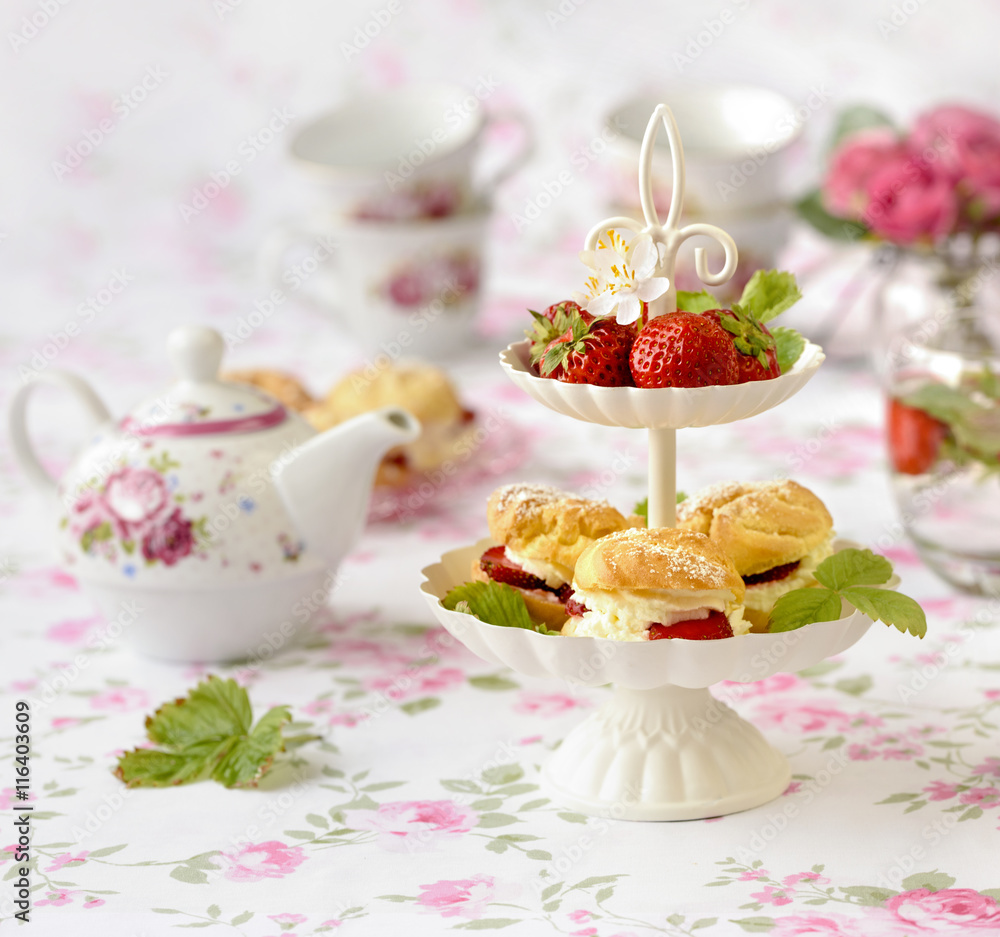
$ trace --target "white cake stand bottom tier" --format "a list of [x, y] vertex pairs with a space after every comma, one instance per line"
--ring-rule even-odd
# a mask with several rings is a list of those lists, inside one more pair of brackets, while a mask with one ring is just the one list
[[666, 686], [649, 690], [615, 689], [611, 698], [595, 713], [571, 731], [546, 764], [542, 777], [549, 796], [584, 813], [616, 819], [651, 821], [686, 820], [725, 815], [759, 806], [782, 794], [792, 777], [787, 760], [765, 740], [760, 732], [706, 690]]
[[[872, 625], [871, 619], [844, 603], [840, 619], [812, 624], [788, 633], [749, 634], [714, 641], [674, 640], [623, 642], [585, 637], [544, 635], [531, 630], [493, 625], [440, 605], [448, 590], [468, 579], [471, 564], [493, 541], [486, 540], [445, 553], [440, 561], [425, 568], [421, 590], [431, 612], [448, 632], [485, 661], [503, 665], [525, 676], [554, 678], [572, 686], [600, 687], [613, 684], [612, 694], [602, 708], [569, 733], [542, 772], [550, 797], [583, 813], [632, 820], [683, 820], [725, 815], [759, 806], [781, 795], [791, 779], [788, 763], [752, 725], [710, 694], [708, 688], [723, 681], [748, 684], [780, 672], [805, 669], [854, 645]], [[847, 541], [836, 541], [834, 550], [855, 545]]]

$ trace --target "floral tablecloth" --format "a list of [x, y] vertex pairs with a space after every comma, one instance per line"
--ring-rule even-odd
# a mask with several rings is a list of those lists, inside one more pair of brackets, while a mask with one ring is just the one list
[[[44, 512], [6, 456], [3, 465], [6, 577], [2, 585], [4, 753], [0, 769], [3, 928], [11, 929], [16, 878], [13, 720], [16, 700], [29, 700], [32, 714], [32, 926], [39, 933], [167, 934], [182, 926], [259, 937], [340, 932], [438, 934], [450, 929], [606, 937], [651, 934], [914, 934], [1000, 931], [1000, 747], [996, 603], [955, 595], [925, 571], [899, 532], [886, 484], [878, 390], [867, 376], [826, 365], [803, 392], [784, 406], [744, 423], [679, 433], [679, 484], [688, 491], [721, 479], [793, 476], [815, 489], [831, 507], [839, 534], [873, 545], [894, 560], [906, 590], [924, 603], [931, 627], [923, 643], [877, 624], [851, 651], [801, 673], [781, 673], [759, 683], [713, 688], [790, 758], [794, 781], [777, 801], [745, 813], [704, 821], [646, 824], [582, 816], [542, 793], [538, 769], [567, 731], [605, 698], [607, 689], [575, 689], [486, 665], [434, 625], [417, 591], [420, 567], [485, 533], [484, 498], [498, 481], [485, 462], [438, 490], [411, 521], [372, 523], [348, 560], [331, 605], [302, 644], [252, 666], [212, 667], [159, 664], [139, 657], [109, 631], [70, 576], [45, 560]], [[209, 672], [236, 677], [258, 708], [289, 703], [297, 724], [324, 737], [285, 756], [257, 790], [228, 790], [211, 783], [161, 790], [126, 790], [111, 773], [120, 750], [142, 743], [144, 716]], [[482, 449], [516, 446], [503, 479], [541, 480], [604, 497], [625, 508], [644, 493], [645, 444], [642, 432], [600, 428], [552, 416], [505, 381], [488, 340], [455, 373], [465, 399], [495, 419]], [[296, 340], [276, 330], [267, 352], [274, 361], [296, 362]], [[114, 374], [97, 373], [95, 383], [106, 390]], [[57, 431], [42, 431], [58, 451]]]
[[[222, 0], [152, 5], [21, 0], [6, 11], [6, 55], [0, 60], [7, 144], [2, 152], [0, 407], [31, 370], [58, 366], [86, 372], [117, 414], [170, 380], [163, 347], [169, 328], [192, 320], [232, 330], [268, 292], [254, 279], [253, 254], [270, 228], [315, 198], [286, 165], [286, 130], [261, 137], [276, 111], [299, 122], [360, 88], [444, 75], [472, 87], [485, 75], [500, 81], [492, 106], [526, 108], [540, 129], [537, 158], [498, 198], [493, 271], [480, 321], [481, 347], [453, 367], [464, 397], [493, 427], [481, 451], [491, 458], [446, 484], [406, 524], [372, 523], [343, 566], [343, 582], [307, 640], [253, 667], [172, 666], [138, 658], [50, 557], [54, 518], [0, 446], [0, 931], [45, 935], [168, 935], [186, 928], [253, 937], [329, 934], [441, 934], [452, 929], [610, 937], [656, 934], [897, 935], [1000, 933], [1000, 639], [997, 603], [956, 595], [924, 569], [901, 535], [886, 480], [879, 393], [870, 376], [828, 363], [799, 397], [746, 423], [679, 434], [679, 485], [689, 492], [713, 481], [794, 476], [828, 503], [840, 534], [884, 551], [929, 616], [928, 638], [921, 642], [877, 625], [844, 656], [758, 683], [713, 688], [787, 755], [795, 778], [780, 799], [757, 809], [715, 820], [650, 825], [581, 816], [544, 796], [539, 769], [555, 745], [608, 694], [520, 676], [479, 661], [435, 626], [417, 589], [422, 565], [485, 534], [485, 497], [500, 480], [540, 480], [608, 498], [623, 509], [645, 494], [644, 435], [557, 419], [506, 382], [495, 352], [518, 333], [525, 306], [559, 300], [581, 284], [576, 252], [593, 220], [606, 214], [598, 183], [608, 168], [598, 136], [603, 109], [638, 89], [693, 79], [755, 81], [780, 87], [800, 102], [816, 87], [832, 91], [831, 103], [805, 130], [815, 143], [839, 106], [869, 96], [901, 112], [948, 94], [989, 105], [996, 99], [995, 9], [973, 3], [960, 52], [941, 46], [955, 15], [950, 5], [843, 3], [836, 7], [764, 0], [711, 13], [698, 4], [499, 3], [492, 0], [425, 0], [418, 4], [272, 4]], [[128, 792], [112, 774], [117, 754], [144, 741], [144, 717], [210, 672], [238, 679], [258, 711], [288, 703], [298, 725], [323, 737], [283, 758], [257, 790], [226, 790], [215, 784]], [[319, 392], [360, 359], [326, 316], [292, 298], [232, 353], [232, 367], [267, 364], [294, 369]], [[77, 413], [64, 401], [40, 394], [31, 411], [39, 445], [55, 465], [81, 443]], [[18, 807], [32, 806], [31, 924], [14, 920]], [[15, 800], [16, 701], [32, 706], [31, 800]], [[254, 153], [239, 176], [193, 219], [179, 211], [236, 154]], [[511, 221], [547, 191], [552, 207], [524, 231]], [[356, 44], [388, 11], [395, 17], [363, 49]]]

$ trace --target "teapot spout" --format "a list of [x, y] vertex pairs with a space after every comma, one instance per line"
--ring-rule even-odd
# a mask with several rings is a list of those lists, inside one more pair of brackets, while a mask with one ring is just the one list
[[420, 435], [421, 425], [409, 412], [397, 407], [386, 407], [354, 418], [320, 434], [295, 449], [289, 462], [273, 473], [276, 487], [305, 545], [325, 559], [333, 570], [351, 548], [363, 529], [375, 476], [380, 460], [391, 448], [414, 440]]

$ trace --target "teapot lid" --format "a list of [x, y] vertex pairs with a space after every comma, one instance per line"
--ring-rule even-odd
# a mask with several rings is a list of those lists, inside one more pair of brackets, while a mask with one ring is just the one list
[[178, 437], [252, 432], [271, 428], [284, 422], [289, 417], [285, 407], [273, 398], [250, 386], [220, 381], [218, 374], [225, 347], [219, 331], [203, 326], [186, 326], [173, 330], [168, 339], [168, 356], [178, 376], [178, 381], [161, 394], [140, 404], [122, 422], [122, 430], [143, 437]]

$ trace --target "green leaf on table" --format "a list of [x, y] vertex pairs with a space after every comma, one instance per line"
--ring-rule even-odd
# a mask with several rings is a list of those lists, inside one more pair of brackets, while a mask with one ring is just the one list
[[882, 128], [894, 129], [894, 125], [891, 119], [883, 112], [868, 105], [855, 105], [840, 112], [828, 147], [831, 152], [835, 149], [851, 135], [863, 130]]
[[506, 584], [491, 580], [487, 582], [478, 581], [465, 583], [450, 590], [440, 602], [444, 608], [469, 614], [489, 624], [533, 630], [543, 634], [559, 634], [546, 628], [543, 624], [534, 622], [530, 616], [523, 598], [514, 588]]
[[799, 216], [822, 234], [832, 239], [848, 242], [855, 242], [869, 234], [867, 227], [855, 221], [835, 216], [829, 213], [823, 205], [820, 190], [815, 190], [796, 203], [795, 207]]
[[782, 374], [787, 373], [799, 359], [805, 348], [806, 342], [803, 336], [794, 329], [779, 326], [770, 329], [775, 340], [777, 361]]
[[840, 590], [841, 596], [874, 621], [878, 620], [895, 627], [900, 631], [922, 638], [926, 635], [927, 626], [925, 613], [919, 604], [912, 598], [894, 591], [862, 586], [851, 586]]
[[803, 588], [789, 592], [779, 598], [772, 609], [768, 631], [774, 633], [792, 631], [811, 623], [836, 620], [840, 617], [842, 606], [840, 598], [831, 590], [819, 588]]
[[738, 305], [761, 322], [767, 322], [781, 314], [801, 299], [802, 295], [793, 273], [775, 270], [757, 270], [745, 286]]
[[889, 560], [866, 549], [847, 548], [836, 552], [822, 561], [814, 572], [815, 579], [832, 590], [838, 590], [851, 586], [878, 585], [887, 582], [892, 574], [892, 566]]
[[719, 300], [714, 296], [706, 291], [697, 292], [677, 291], [676, 298], [677, 309], [694, 313], [701, 313], [709, 310], [723, 308]]
[[163, 705], [146, 720], [147, 737], [161, 749], [145, 748], [128, 751], [119, 758], [115, 774], [130, 787], [162, 787], [212, 779], [228, 787], [254, 786], [270, 767], [275, 754], [286, 747], [281, 729], [292, 719], [287, 706], [272, 707], [253, 727], [251, 705], [246, 691], [233, 680], [210, 675], [185, 697]]

